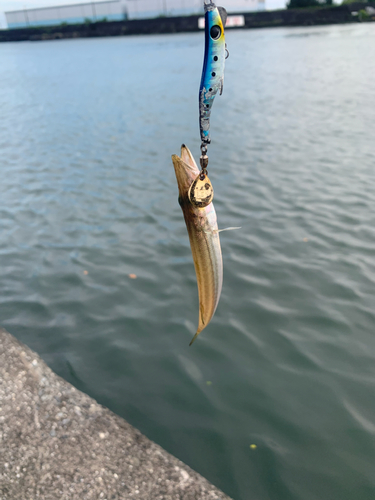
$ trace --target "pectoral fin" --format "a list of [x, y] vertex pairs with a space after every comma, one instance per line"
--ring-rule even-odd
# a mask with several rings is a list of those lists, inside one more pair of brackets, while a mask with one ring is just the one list
[[227, 228], [218, 230], [218, 233], [225, 231], [227, 231], [241, 229], [241, 227], [229, 227]]
[[228, 231], [232, 230], [241, 229], [241, 227], [230, 227], [228, 228], [221, 229], [209, 230], [210, 231], [205, 230], [203, 231], [207, 234], [217, 234], [224, 231]]

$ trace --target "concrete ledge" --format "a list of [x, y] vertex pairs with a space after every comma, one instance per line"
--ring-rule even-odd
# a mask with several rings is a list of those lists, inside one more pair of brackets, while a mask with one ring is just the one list
[[49, 369], [40, 357], [0, 327], [0, 500], [42, 500], [90, 499], [117, 500], [193, 500], [197, 499], [214, 500], [231, 500], [227, 496], [194, 471], [144, 436], [127, 422], [66, 382]]

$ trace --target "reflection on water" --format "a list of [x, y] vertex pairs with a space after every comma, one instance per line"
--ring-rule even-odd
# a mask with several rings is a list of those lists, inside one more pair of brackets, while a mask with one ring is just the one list
[[2, 173], [0, 192], [1, 324], [41, 354], [56, 372], [118, 413], [236, 499], [372, 500], [375, 485], [373, 467], [375, 458], [374, 415], [375, 358], [374, 315], [375, 188], [373, 134], [374, 122], [375, 26], [361, 25], [228, 32], [229, 57], [223, 96], [214, 101], [210, 155], [210, 177], [215, 189], [215, 204], [220, 227], [242, 226], [242, 230], [222, 233], [224, 280], [222, 298], [212, 323], [188, 349], [198, 318], [196, 280], [170, 156], [184, 142], [199, 156], [198, 104], [197, 99], [203, 53], [203, 34], [0, 44], [0, 153]]

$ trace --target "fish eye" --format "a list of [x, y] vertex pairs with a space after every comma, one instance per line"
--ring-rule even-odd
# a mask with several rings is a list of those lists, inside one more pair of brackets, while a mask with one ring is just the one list
[[213, 40], [217, 40], [220, 36], [221, 34], [221, 30], [220, 26], [216, 25], [215, 25], [211, 27], [210, 31], [210, 35]]

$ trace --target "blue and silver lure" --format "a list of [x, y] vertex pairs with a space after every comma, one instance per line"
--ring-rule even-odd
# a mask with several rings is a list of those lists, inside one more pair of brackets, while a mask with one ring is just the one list
[[212, 104], [218, 91], [222, 95], [223, 88], [225, 59], [229, 56], [225, 41], [224, 28], [227, 17], [226, 9], [220, 7], [216, 7], [212, 0], [204, 0], [205, 18], [205, 48], [204, 61], [199, 93], [199, 115], [201, 142], [201, 154], [200, 159], [201, 171], [190, 187], [188, 194], [190, 202], [197, 207], [202, 208], [207, 206], [212, 202], [213, 196], [213, 189], [207, 174], [208, 159], [207, 152], [207, 146], [210, 142], [210, 119]]
[[200, 132], [202, 143], [206, 145], [210, 143], [210, 117], [212, 105], [215, 97], [218, 91], [222, 94], [223, 89], [225, 58], [228, 52], [226, 46], [224, 32], [224, 28], [227, 17], [227, 13], [225, 9], [221, 7], [217, 7], [211, 0], [204, 0], [205, 18], [205, 48], [204, 61], [199, 93]]

